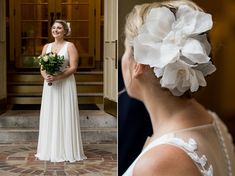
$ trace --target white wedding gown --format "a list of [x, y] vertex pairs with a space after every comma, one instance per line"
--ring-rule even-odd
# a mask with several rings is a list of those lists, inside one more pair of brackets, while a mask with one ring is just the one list
[[157, 146], [163, 144], [172, 145], [181, 149], [190, 157], [197, 167], [200, 172], [202, 176], [235, 176], [235, 154], [234, 147], [231, 136], [228, 132], [226, 127], [223, 123], [215, 113], [209, 112], [213, 118], [213, 122], [210, 124], [194, 127], [176, 131], [171, 133], [166, 134], [154, 140], [147, 145], [140, 154], [123, 175], [124, 176], [133, 176], [133, 170], [137, 161], [140, 159], [143, 154]]
[[[86, 156], [84, 155], [80, 126], [78, 104], [77, 99], [76, 84], [75, 79], [73, 74], [68, 77], [64, 79], [53, 82], [52, 86], [48, 86], [48, 84], [45, 80], [44, 82], [41, 106], [40, 117], [39, 136], [38, 140], [37, 153], [35, 156], [40, 160], [48, 160], [52, 162], [59, 162], [66, 161], [73, 162], [81, 160], [86, 159]], [[58, 55], [64, 55], [64, 61], [63, 66], [61, 69], [62, 72], [69, 64], [69, 57], [67, 49], [68, 43], [67, 41], [58, 53]], [[50, 43], [47, 48], [46, 53], [51, 52], [52, 43]]]

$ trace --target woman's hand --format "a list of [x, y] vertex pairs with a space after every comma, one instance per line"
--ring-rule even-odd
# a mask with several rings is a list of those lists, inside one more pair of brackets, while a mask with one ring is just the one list
[[51, 83], [59, 79], [58, 78], [57, 76], [50, 75], [46, 75], [45, 81], [46, 79], [47, 82], [51, 82]]

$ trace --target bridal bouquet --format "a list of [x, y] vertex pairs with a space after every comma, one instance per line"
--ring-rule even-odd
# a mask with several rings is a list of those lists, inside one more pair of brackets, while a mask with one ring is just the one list
[[[40, 55], [39, 58], [38, 56], [36, 62], [40, 65], [41, 69], [41, 70], [45, 70], [47, 74], [52, 75], [56, 75], [56, 73], [60, 72], [60, 68], [61, 68], [63, 64], [64, 56], [56, 55], [58, 54], [54, 53], [50, 52], [52, 53], [48, 53], [44, 55]], [[53, 85], [51, 84], [53, 83], [48, 83], [49, 86]]]

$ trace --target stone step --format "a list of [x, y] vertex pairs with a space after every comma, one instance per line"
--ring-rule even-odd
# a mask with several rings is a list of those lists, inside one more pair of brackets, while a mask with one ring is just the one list
[[[42, 94], [43, 86], [42, 84], [32, 83], [32, 81], [29, 85], [29, 83], [21, 82], [12, 82], [8, 84], [8, 94], [14, 94], [14, 93], [23, 95], [27, 93], [37, 93], [41, 95]], [[80, 93], [103, 93], [103, 82], [81, 82], [77, 83], [77, 92]]]
[[[42, 85], [43, 83], [43, 81], [29, 81], [31, 82], [26, 81], [22, 81], [20, 82], [8, 82], [8, 86], [16, 85], [20, 86], [18, 85], [31, 85], [29, 86], [38, 85]], [[103, 82], [99, 81], [101, 82], [92, 81], [90, 82], [76, 82], [76, 84], [77, 86], [82, 85], [103, 85]]]
[[[43, 80], [39, 72], [8, 72], [7, 82], [8, 86], [8, 104], [40, 104], [42, 91]], [[79, 104], [103, 104], [103, 71], [89, 71], [87, 72], [83, 71], [74, 73], [77, 85], [78, 99]]]
[[[42, 84], [42, 80], [43, 80], [39, 72], [8, 72], [8, 83], [13, 82], [41, 82]], [[74, 74], [77, 82], [103, 82], [103, 72], [101, 71], [92, 71], [88, 72], [80, 71], [82, 72], [77, 72]]]
[[[12, 96], [12, 97], [8, 95], [8, 104], [40, 104], [41, 102], [41, 96], [40, 96], [36, 94], [33, 96], [31, 93], [29, 97], [25, 95], [21, 96]], [[103, 104], [103, 93], [85, 93], [86, 94], [79, 93], [78, 96], [78, 104]]]
[[[0, 128], [0, 142], [1, 144], [12, 143], [20, 143], [37, 142], [38, 138], [38, 129], [32, 128]], [[117, 132], [116, 128], [81, 128], [82, 140], [85, 143], [93, 143], [112, 142], [116, 142], [117, 138]]]
[[[0, 116], [0, 128], [38, 128], [39, 126], [39, 110], [13, 110], [5, 113]], [[117, 119], [111, 115], [104, 112], [105, 111], [99, 110], [81, 110], [79, 111], [80, 115], [80, 124], [82, 128], [116, 128], [117, 124]]]
[[[14, 96], [19, 97], [41, 97], [42, 95], [42, 93], [38, 92], [27, 92], [23, 93], [8, 93], [9, 98], [10, 97]], [[78, 97], [91, 96], [103, 96], [103, 93], [78, 93], [77, 95]]]

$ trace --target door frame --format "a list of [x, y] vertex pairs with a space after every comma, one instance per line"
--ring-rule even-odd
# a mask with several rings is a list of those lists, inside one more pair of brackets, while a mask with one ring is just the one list
[[118, 37], [118, 0], [105, 0], [104, 15], [104, 110], [109, 113], [115, 116], [117, 116], [117, 82], [117, 69]]

